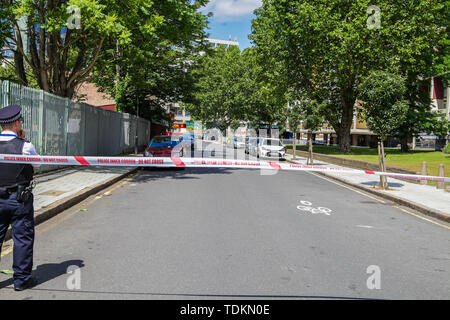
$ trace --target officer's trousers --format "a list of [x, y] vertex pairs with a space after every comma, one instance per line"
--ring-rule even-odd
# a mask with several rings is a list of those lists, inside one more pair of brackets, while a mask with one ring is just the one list
[[9, 225], [11, 225], [12, 233], [12, 238], [14, 242], [13, 255], [13, 269], [14, 273], [13, 277], [15, 287], [20, 286], [25, 282], [29, 280], [31, 276], [33, 263], [34, 229], [35, 225], [34, 220], [33, 194], [26, 202], [21, 203], [16, 200], [16, 194], [14, 193], [7, 198], [0, 198], [0, 252]]

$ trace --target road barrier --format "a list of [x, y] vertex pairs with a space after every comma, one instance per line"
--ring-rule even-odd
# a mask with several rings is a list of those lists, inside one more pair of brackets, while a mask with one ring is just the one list
[[34, 156], [16, 155], [0, 154], [0, 163], [15, 164], [27, 164], [42, 165], [46, 164], [72, 166], [104, 166], [139, 167], [169, 167], [215, 168], [260, 169], [298, 171], [332, 172], [345, 173], [375, 175], [414, 180], [421, 180], [441, 182], [450, 182], [450, 178], [446, 177], [442, 177], [385, 172], [381, 172], [362, 170], [339, 168], [333, 168], [314, 165], [305, 165], [267, 161], [234, 160], [222, 159], [200, 158], [178, 158], [172, 157], [154, 158], [132, 157], [119, 157], [67, 156]]

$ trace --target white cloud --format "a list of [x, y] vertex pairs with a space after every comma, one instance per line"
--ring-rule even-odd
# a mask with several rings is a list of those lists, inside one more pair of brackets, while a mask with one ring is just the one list
[[211, 0], [207, 5], [207, 6], [201, 11], [205, 13], [209, 12], [213, 12], [215, 18], [221, 21], [230, 21], [235, 20], [243, 16], [247, 15], [252, 14], [255, 9], [259, 8], [262, 4], [262, 0]]

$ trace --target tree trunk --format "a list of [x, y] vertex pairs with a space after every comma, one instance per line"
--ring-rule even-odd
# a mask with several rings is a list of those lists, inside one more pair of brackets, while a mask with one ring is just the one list
[[[379, 163], [380, 171], [382, 172], [386, 172], [385, 160], [384, 147], [384, 143], [382, 139], [379, 139], [378, 144]], [[380, 188], [384, 190], [388, 189], [387, 179], [388, 178], [384, 176], [380, 176]]]
[[293, 160], [296, 160], [296, 133], [294, 130], [293, 137]]
[[356, 98], [352, 88], [350, 87], [341, 92], [341, 96], [342, 112], [340, 116], [340, 120], [337, 127], [333, 126], [338, 136], [339, 140], [339, 150], [345, 153], [351, 153], [351, 128], [353, 124], [353, 118]]
[[409, 151], [408, 140], [408, 136], [402, 136], [404, 137], [400, 137], [401, 151], [402, 152], [407, 152]]
[[308, 165], [312, 165], [314, 164], [313, 155], [312, 137], [312, 133], [310, 130], [308, 133], [309, 149], [309, 154], [307, 163]]
[[16, 52], [14, 54], [14, 58], [15, 72], [19, 79], [22, 85], [27, 86], [28, 86], [28, 82], [25, 69], [23, 57], [20, 53]]
[[350, 130], [351, 126], [347, 127], [349, 128], [345, 128], [337, 131], [336, 132], [338, 136], [339, 148], [339, 150], [345, 153], [350, 153], [351, 151], [351, 137]]

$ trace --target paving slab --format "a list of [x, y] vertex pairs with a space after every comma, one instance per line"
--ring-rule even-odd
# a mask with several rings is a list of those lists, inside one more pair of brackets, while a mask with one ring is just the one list
[[81, 191], [96, 186], [113, 178], [121, 176], [128, 173], [135, 168], [123, 167], [79, 167], [81, 168], [63, 171], [49, 177], [36, 178], [36, 186], [33, 192], [35, 197], [34, 206], [36, 212], [47, 207], [51, 204], [77, 194]]

